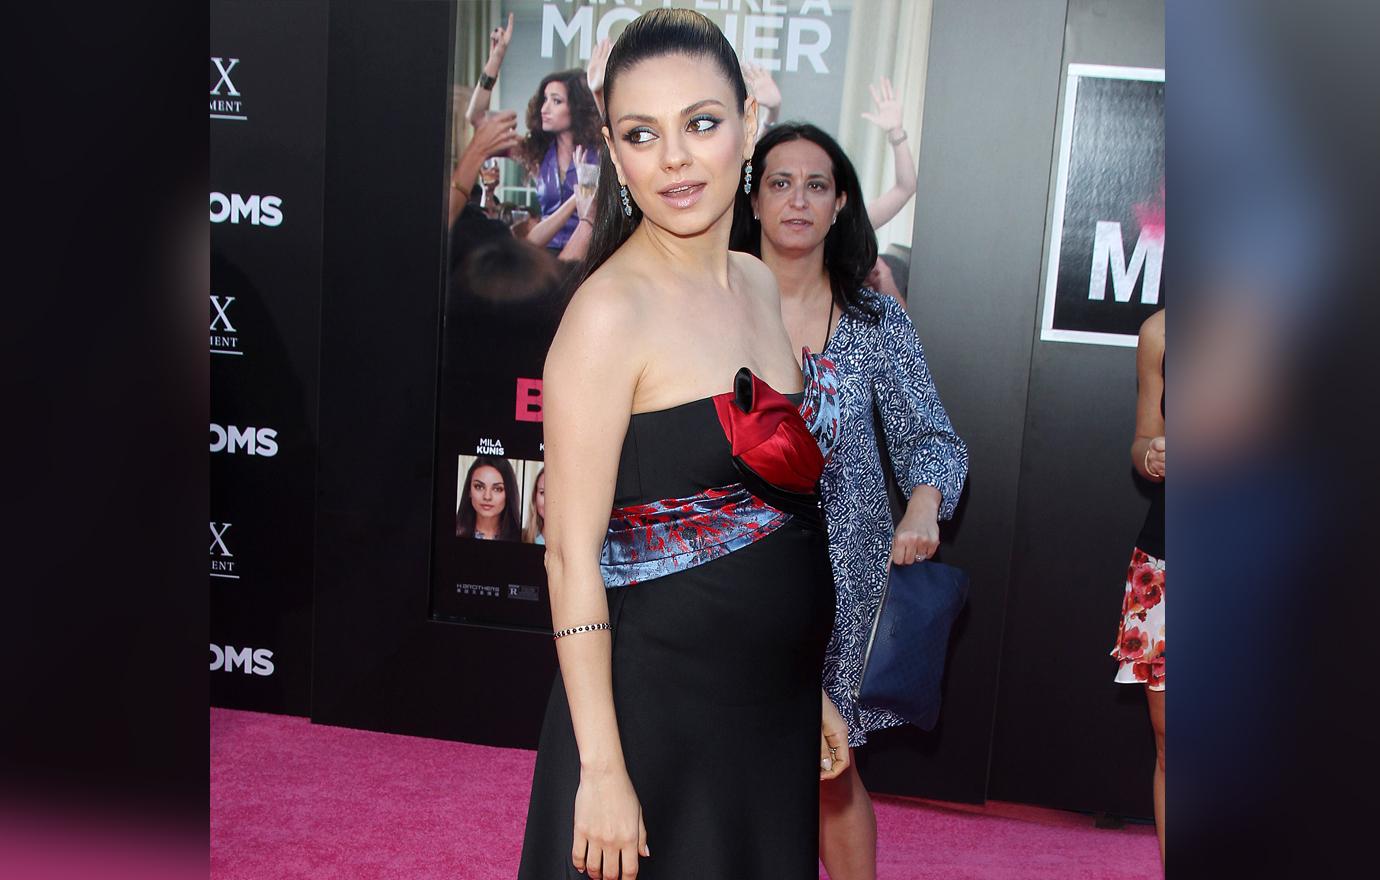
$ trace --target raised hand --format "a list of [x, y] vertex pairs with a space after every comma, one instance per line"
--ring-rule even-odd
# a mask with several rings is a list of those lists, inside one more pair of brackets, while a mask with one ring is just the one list
[[476, 126], [475, 131], [467, 150], [478, 150], [482, 156], [486, 158], [504, 153], [519, 143], [522, 137], [515, 132], [516, 111], [499, 111], [488, 116]]
[[594, 49], [586, 69], [587, 83], [591, 92], [597, 94], [603, 90], [607, 61], [612, 47], [612, 39], [604, 38]]
[[583, 146], [577, 145], [574, 149], [573, 157], [577, 174], [577, 186], [574, 193], [577, 217], [583, 219], [587, 218], [593, 223], [596, 188], [598, 177], [598, 165], [586, 164], [590, 157]]
[[861, 117], [881, 128], [888, 134], [902, 128], [902, 103], [895, 94], [888, 78], [882, 77], [878, 85], [868, 85], [874, 104], [874, 113], [862, 112]]
[[767, 110], [774, 110], [779, 108], [782, 102], [782, 98], [779, 88], [769, 72], [762, 66], [748, 61], [741, 67], [750, 93], [754, 96], [761, 107]]
[[490, 43], [489, 56], [485, 66], [485, 72], [492, 76], [497, 76], [513, 34], [514, 22], [514, 15], [511, 11], [508, 16], [506, 27], [494, 27], [490, 33]]

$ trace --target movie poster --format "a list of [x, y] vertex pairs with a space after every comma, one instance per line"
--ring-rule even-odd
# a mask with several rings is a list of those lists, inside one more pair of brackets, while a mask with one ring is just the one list
[[1165, 233], [1164, 70], [1070, 64], [1068, 74], [1060, 142], [1041, 334], [1041, 340], [1135, 347], [1141, 322], [1164, 306], [1163, 274]]
[[541, 630], [550, 625], [543, 554], [544, 487], [543, 483], [542, 378], [544, 360], [562, 313], [565, 266], [517, 240], [502, 225], [476, 229], [469, 240], [454, 242], [446, 297], [441, 361], [439, 454], [434, 536], [433, 618]]
[[[614, 3], [561, 0], [504, 0], [456, 5], [455, 76], [449, 118], [451, 175], [482, 122], [503, 111], [513, 112], [522, 142], [485, 161], [463, 207], [447, 188], [449, 241], [439, 388], [439, 420], [434, 501], [431, 615], [437, 620], [550, 632], [550, 614], [544, 566], [543, 365], [582, 254], [571, 251], [581, 209], [559, 211], [577, 195], [591, 196], [597, 181], [601, 121], [587, 83], [605, 40], [614, 40], [638, 14], [667, 5], [699, 10], [718, 25], [743, 60], [749, 89], [770, 112], [769, 120], [809, 120], [844, 140], [851, 136], [875, 145], [852, 156], [860, 172], [890, 181], [895, 151], [880, 120], [872, 91], [880, 77], [906, 75], [876, 62], [877, 33], [886, 31], [895, 57], [908, 60], [915, 40], [923, 54], [929, 4], [920, 0], [905, 13], [917, 20], [898, 35], [894, 4], [792, 0], [747, 3], [740, 0], [630, 0]], [[493, 52], [496, 32], [506, 41], [497, 76], [473, 105], [480, 74]], [[569, 142], [588, 148], [568, 159], [534, 134], [567, 132]], [[919, 101], [919, 86], [895, 99]], [[561, 100], [548, 104], [547, 93], [554, 87]]]

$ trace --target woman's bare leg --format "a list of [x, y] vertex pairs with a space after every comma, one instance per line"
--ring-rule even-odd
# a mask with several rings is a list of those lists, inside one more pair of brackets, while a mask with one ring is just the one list
[[1163, 866], [1165, 858], [1165, 691], [1152, 691], [1147, 687], [1146, 691], [1151, 721], [1154, 733], [1157, 752], [1157, 760], [1153, 780], [1153, 795], [1155, 820]]
[[820, 832], [820, 856], [831, 880], [876, 880], [876, 820], [872, 802], [857, 771], [855, 750], [849, 766], [839, 777], [821, 783]]

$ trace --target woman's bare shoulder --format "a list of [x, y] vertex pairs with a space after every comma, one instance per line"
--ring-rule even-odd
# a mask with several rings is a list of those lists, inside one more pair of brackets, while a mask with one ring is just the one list
[[734, 286], [769, 301], [773, 305], [779, 307], [779, 290], [774, 274], [759, 258], [743, 252], [729, 251], [729, 262], [731, 278], [736, 282]]
[[1141, 359], [1148, 363], [1152, 364], [1158, 368], [1158, 360], [1165, 349], [1165, 309], [1160, 309], [1144, 321], [1139, 330], [1137, 348]]
[[642, 330], [648, 319], [645, 294], [635, 278], [615, 265], [606, 263], [589, 276], [575, 291], [565, 309], [548, 358], [561, 358], [577, 350], [596, 357], [616, 352], [628, 352], [644, 334]]
[[567, 306], [564, 320], [595, 320], [602, 323], [606, 322], [616, 327], [637, 317], [642, 298], [639, 294], [640, 287], [634, 274], [610, 260], [601, 266], [579, 285]]
[[1140, 326], [1139, 337], [1142, 342], [1156, 341], [1162, 346], [1164, 341], [1166, 324], [1165, 319], [1165, 309], [1162, 308], [1146, 319]]

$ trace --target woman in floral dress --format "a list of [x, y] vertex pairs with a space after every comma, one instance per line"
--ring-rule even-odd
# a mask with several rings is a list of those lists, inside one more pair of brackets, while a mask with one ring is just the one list
[[1138, 390], [1136, 432], [1130, 452], [1137, 472], [1152, 485], [1152, 503], [1138, 537], [1127, 574], [1120, 629], [1112, 654], [1119, 662], [1116, 682], [1145, 686], [1157, 751], [1157, 761], [1153, 779], [1154, 809], [1162, 860], [1164, 855], [1165, 739], [1165, 484], [1164, 360], [1165, 344], [1165, 312], [1163, 308], [1145, 321], [1140, 330], [1137, 351]]

